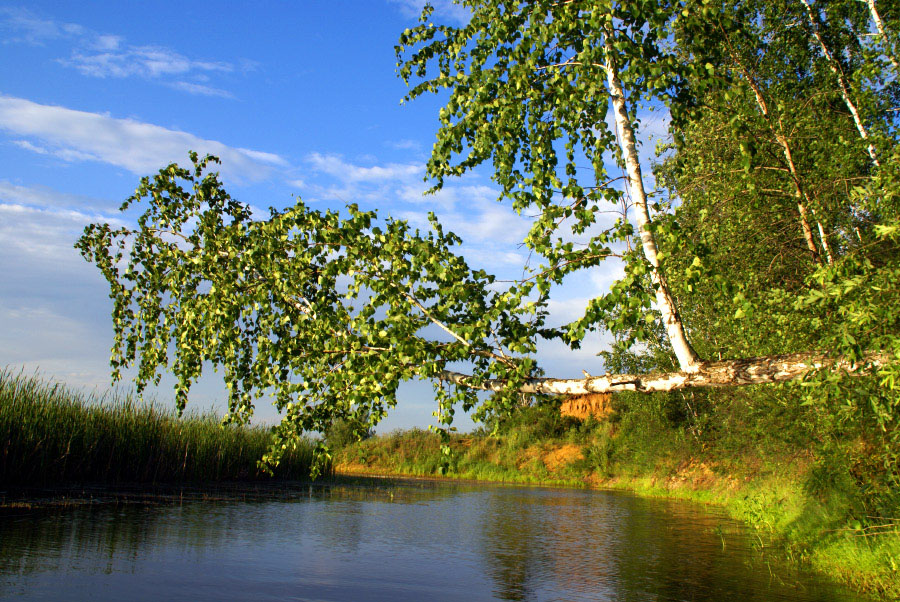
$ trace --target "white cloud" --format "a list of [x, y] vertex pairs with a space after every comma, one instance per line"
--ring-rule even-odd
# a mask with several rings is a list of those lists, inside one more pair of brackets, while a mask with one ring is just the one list
[[500, 250], [485, 246], [467, 245], [460, 250], [471, 267], [477, 268], [482, 267], [489, 273], [496, 275], [506, 275], [505, 272], [510, 272], [510, 278], [521, 274], [521, 270], [527, 259], [525, 254], [510, 250]]
[[0, 180], [0, 206], [15, 206], [20, 205], [33, 210], [68, 210], [77, 212], [71, 216], [76, 218], [78, 228], [81, 228], [90, 221], [100, 220], [118, 222], [118, 218], [107, 215], [111, 212], [115, 213], [122, 201], [107, 200], [81, 195], [64, 193], [45, 186], [23, 186], [4, 180]]
[[[276, 167], [288, 167], [287, 161], [275, 154], [228, 146], [218, 141], [203, 139], [192, 134], [130, 119], [115, 118], [108, 115], [75, 110], [59, 106], [43, 105], [19, 98], [0, 96], [0, 128], [14, 135], [32, 139], [16, 142], [20, 146], [34, 152], [50, 152], [68, 161], [94, 160], [117, 166], [141, 175], [155, 171], [171, 162], [186, 163], [188, 150], [217, 155], [222, 161], [222, 173], [238, 180], [258, 181], [268, 178]], [[37, 140], [41, 145], [35, 145], [31, 140]]]
[[13, 144], [22, 148], [38, 154], [46, 155], [51, 153], [46, 148], [33, 144], [26, 140], [13, 140]]
[[558, 294], [548, 302], [548, 310], [551, 317], [549, 323], [557, 326], [570, 323], [582, 317], [588, 302], [594, 297], [588, 296], [581, 296], [560, 300]]
[[94, 49], [101, 51], [110, 51], [118, 49], [122, 45], [123, 39], [121, 36], [108, 34], [104, 35], [99, 35], [94, 42]]
[[385, 143], [387, 147], [397, 150], [408, 150], [416, 152], [422, 151], [423, 145], [416, 140], [408, 139], [404, 139]]
[[4, 43], [24, 43], [34, 45], [42, 45], [47, 41], [55, 39], [78, 36], [83, 34], [85, 30], [80, 25], [69, 23], [63, 23], [39, 18], [32, 12], [26, 9], [18, 7], [1, 7], [0, 12], [0, 28], [12, 33], [4, 38]]
[[621, 279], [625, 276], [625, 267], [623, 261], [611, 257], [589, 272], [589, 278], [596, 292], [594, 296], [608, 292], [611, 288], [613, 283]]
[[14, 184], [6, 180], [0, 180], [0, 202], [8, 204], [19, 204], [43, 207], [66, 205], [64, 206], [82, 206], [89, 205], [89, 199], [76, 195], [63, 194], [46, 187], [33, 188]]
[[78, 252], [72, 247], [86, 225], [93, 222], [107, 222], [114, 226], [125, 225], [119, 218], [97, 213], [49, 206], [37, 207], [16, 203], [0, 202], [0, 248], [8, 260], [18, 254], [21, 263], [32, 263], [36, 261], [44, 261], [54, 264], [81, 262]]
[[412, 226], [424, 230], [431, 229], [426, 215], [433, 210], [445, 231], [452, 231], [461, 237], [465, 244], [460, 250], [473, 265], [484, 266], [489, 271], [502, 270], [520, 273], [526, 258], [519, 246], [531, 226], [529, 220], [516, 214], [509, 206], [497, 202], [497, 190], [486, 185], [450, 183], [434, 194], [423, 195], [430, 186], [423, 182], [424, 165], [417, 163], [389, 163], [381, 165], [360, 165], [335, 154], [312, 153], [305, 158], [313, 173], [327, 176], [332, 183], [323, 186], [303, 180], [313, 199], [336, 201], [343, 203], [364, 202], [388, 209], [390, 215], [408, 221]]
[[382, 207], [386, 204], [392, 204], [399, 200], [405, 200], [403, 191], [417, 182], [421, 182], [424, 174], [424, 166], [416, 163], [396, 163], [378, 164], [374, 157], [362, 158], [366, 163], [376, 163], [372, 165], [364, 165], [348, 161], [340, 155], [329, 153], [309, 153], [304, 162], [309, 169], [303, 181], [307, 184], [308, 198], [313, 201], [335, 201], [342, 204], [355, 203], [368, 203]]
[[540, 366], [545, 369], [547, 376], [558, 378], [582, 378], [584, 371], [596, 377], [605, 373], [603, 361], [597, 354], [610, 348], [614, 338], [607, 332], [592, 331], [586, 334], [580, 348], [576, 350], [571, 349], [564, 343], [558, 340], [539, 342], [537, 356]]
[[[498, 192], [491, 187], [480, 185], [447, 185], [444, 189], [433, 195], [415, 195], [408, 187], [403, 189], [401, 199], [418, 204], [428, 204], [446, 230], [453, 231], [467, 242], [491, 243], [507, 245], [515, 245], [522, 242], [531, 225], [529, 220], [518, 215], [506, 204], [497, 202]], [[420, 227], [427, 227], [427, 212], [419, 211], [403, 211], [401, 216]]]

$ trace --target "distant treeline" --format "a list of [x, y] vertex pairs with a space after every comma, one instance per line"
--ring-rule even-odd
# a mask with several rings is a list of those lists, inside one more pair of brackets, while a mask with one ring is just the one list
[[[61, 385], [0, 368], [0, 486], [41, 486], [78, 483], [122, 484], [133, 483], [200, 482], [264, 479], [270, 478], [257, 469], [257, 463], [271, 443], [270, 431], [264, 427], [222, 426], [219, 418], [211, 414], [177, 417], [174, 412], [150, 403], [141, 403], [129, 396], [88, 396]], [[296, 449], [287, 451], [275, 474], [276, 479], [305, 479], [309, 477], [313, 445], [301, 440]]]

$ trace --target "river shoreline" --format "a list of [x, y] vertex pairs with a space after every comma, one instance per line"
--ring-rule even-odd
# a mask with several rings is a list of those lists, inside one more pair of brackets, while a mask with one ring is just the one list
[[[17, 487], [0, 492], [0, 516], [17, 516], [34, 511], [63, 511], [91, 506], [178, 505], [196, 502], [266, 501], [303, 497], [328, 487], [391, 487], [393, 480], [405, 483], [447, 483], [537, 487], [553, 489], [583, 489], [626, 493], [640, 497], [689, 501], [719, 508], [730, 518], [742, 521], [758, 532], [760, 553], [773, 553], [800, 566], [826, 575], [854, 588], [862, 593], [879, 596], [884, 600], [895, 599], [896, 591], [883, 575], [874, 575], [838, 565], [841, 559], [827, 549], [815, 550], [805, 556], [793, 555], [781, 539], [784, 535], [774, 530], [766, 530], [747, 520], [748, 488], [734, 488], [735, 481], [717, 482], [706, 479], [703, 488], [684, 476], [662, 480], [653, 478], [612, 478], [604, 480], [536, 479], [523, 473], [522, 478], [487, 479], [463, 475], [439, 475], [385, 470], [376, 466], [347, 465], [337, 464], [332, 476], [312, 481], [242, 481], [230, 482], [149, 484], [145, 483], [64, 485], [39, 488]], [[760, 484], [749, 484], [755, 489]]]
[[[900, 599], [900, 519], [891, 508], [885, 516], [867, 516], [854, 508], [853, 488], [839, 480], [842, 471], [828, 465], [818, 466], [807, 446], [770, 436], [778, 431], [752, 431], [723, 442], [708, 443], [688, 430], [653, 423], [646, 416], [624, 413], [615, 420], [581, 423], [561, 420], [554, 407], [530, 409], [495, 437], [485, 433], [453, 434], [449, 450], [442, 450], [439, 435], [418, 429], [341, 444], [328, 438], [339, 478], [367, 477], [449, 479], [487, 483], [629, 491], [640, 496], [689, 500], [723, 507], [728, 514], [757, 530], [760, 541], [773, 542], [790, 560], [835, 577], [863, 592]], [[91, 399], [39, 379], [0, 371], [0, 500], [0, 512], [101, 503], [150, 503], [203, 497], [224, 489], [261, 488], [268, 492], [296, 484], [310, 474], [313, 442], [305, 441], [283, 459], [274, 479], [260, 473], [257, 462], [271, 442], [268, 429], [222, 428], [219, 417], [180, 417], [152, 405], [140, 405], [129, 398]], [[334, 482], [329, 476], [318, 484]]]
[[590, 453], [589, 446], [574, 445], [565, 441], [535, 441], [518, 450], [515, 462], [501, 461], [502, 455], [486, 454], [482, 448], [505, 448], [504, 439], [455, 436], [451, 441], [451, 463], [447, 474], [438, 474], [435, 469], [442, 457], [436, 435], [430, 446], [420, 444], [424, 434], [393, 433], [346, 446], [334, 454], [335, 475], [392, 478], [419, 478], [439, 480], [629, 492], [640, 497], [689, 501], [721, 508], [729, 517], [747, 524], [757, 535], [760, 549], [776, 554], [802, 567], [828, 576], [862, 593], [892, 600], [900, 598], [900, 572], [892, 560], [900, 557], [900, 534], [896, 530], [867, 537], [865, 530], [837, 529], [827, 522], [825, 503], [810, 495], [803, 485], [802, 478], [807, 467], [802, 457], [787, 458], [776, 470], [750, 461], [726, 465], [698, 457], [681, 458], [646, 471], [634, 466], [607, 467], [606, 475], [585, 466], [584, 457]]
[[[795, 568], [753, 548], [745, 528], [718, 511], [693, 504], [645, 499], [623, 492], [598, 492], [569, 488], [476, 484], [444, 479], [367, 478], [341, 476], [318, 485], [293, 487], [282, 498], [193, 500], [180, 503], [123, 504], [32, 511], [0, 520], [5, 565], [3, 594], [28, 600], [65, 599], [75, 590], [98, 600], [129, 598], [128, 592], [152, 592], [141, 599], [220, 599], [224, 590], [230, 599], [394, 600], [451, 599], [653, 599], [718, 601], [722, 599], [871, 602], [834, 582]], [[262, 493], [284, 491], [277, 483]]]

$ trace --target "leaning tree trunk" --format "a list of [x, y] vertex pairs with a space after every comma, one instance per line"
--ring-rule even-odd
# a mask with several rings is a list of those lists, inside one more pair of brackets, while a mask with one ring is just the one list
[[875, 0], [866, 0], [870, 14], [874, 22], [885, 49], [885, 53], [893, 66], [896, 72], [900, 71], [900, 66], [895, 56], [895, 50], [892, 42], [888, 37], [882, 20], [878, 12], [875, 4]]
[[859, 134], [867, 146], [867, 151], [874, 165], [880, 167], [875, 148], [871, 141], [867, 130], [861, 118], [855, 103], [850, 96], [849, 88], [840, 65], [827, 46], [819, 30], [818, 20], [808, 0], [801, 0], [805, 8], [812, 32], [822, 51], [831, 70], [837, 79], [843, 100], [851, 114]]
[[606, 62], [605, 67], [619, 139], [632, 196], [636, 211], [636, 218], [644, 255], [651, 266], [651, 277], [656, 293], [656, 301], [663, 318], [669, 342], [672, 346], [681, 369], [685, 372], [693, 372], [699, 369], [701, 361], [689, 342], [674, 300], [668, 288], [664, 274], [661, 268], [654, 236], [650, 228], [651, 221], [646, 193], [644, 188], [633, 128], [628, 116], [623, 87], [620, 80], [611, 41], [607, 40], [606, 47]]
[[[851, 374], [865, 374], [867, 369], [880, 367], [889, 363], [892, 359], [886, 353], [871, 353], [864, 355], [861, 363], [853, 363], [846, 360], [830, 358], [818, 353], [800, 353], [796, 354], [729, 360], [704, 364], [696, 370], [665, 373], [631, 374], [592, 376], [581, 379], [527, 378], [517, 389], [520, 393], [557, 395], [580, 395], [592, 393], [609, 393], [631, 391], [646, 393], [693, 388], [728, 387], [784, 382], [800, 378], [811, 371], [821, 369], [842, 370]], [[440, 378], [457, 385], [491, 391], [501, 391], [507, 389], [508, 383], [505, 379], [490, 379], [476, 380], [470, 375], [449, 371], [440, 373]]]
[[[794, 191], [803, 237], [814, 261], [820, 264], [820, 254], [814, 240], [809, 221], [807, 207], [809, 199], [801, 183], [800, 177], [796, 168], [788, 139], [785, 135], [783, 125], [780, 117], [776, 126], [769, 111], [767, 103], [761, 89], [756, 80], [741, 60], [729, 42], [726, 33], [722, 29], [732, 59], [753, 92], [758, 107], [774, 137], [781, 148], [793, 183]], [[827, 241], [822, 224], [818, 223], [820, 234], [831, 264], [831, 256], [827, 246]]]

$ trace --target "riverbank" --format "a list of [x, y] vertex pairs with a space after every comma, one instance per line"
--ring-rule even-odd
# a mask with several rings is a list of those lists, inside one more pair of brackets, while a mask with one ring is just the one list
[[[766, 552], [782, 555], [804, 566], [829, 575], [861, 591], [890, 599], [900, 598], [900, 525], [892, 516], [863, 523], [853, 521], [848, 501], [838, 487], [814, 490], [808, 485], [816, 465], [807, 454], [777, 455], [758, 449], [748, 449], [744, 455], [725, 459], [713, 449], [698, 455], [692, 446], [658, 438], [653, 449], [636, 450], [629, 447], [633, 441], [615, 424], [565, 422], [549, 429], [540, 417], [533, 417], [492, 438], [484, 433], [451, 437], [451, 453], [442, 474], [447, 478], [629, 490], [643, 496], [685, 499], [722, 506], [733, 517], [748, 523], [757, 533], [759, 545]], [[438, 436], [425, 430], [414, 430], [379, 436], [344, 446], [334, 452], [335, 471], [340, 474], [370, 474], [441, 477], [443, 459]]]
[[[265, 427], [222, 426], [220, 418], [211, 414], [188, 414], [182, 417], [153, 403], [141, 403], [128, 396], [95, 397], [35, 377], [0, 370], [0, 483], [5, 487], [44, 487], [80, 483], [94, 484], [207, 483], [265, 480], [271, 478], [257, 470], [257, 463], [270, 444], [270, 433]], [[303, 442], [285, 455], [274, 476], [279, 479], [308, 479], [312, 459], [312, 444]]]

